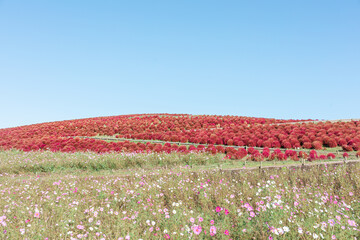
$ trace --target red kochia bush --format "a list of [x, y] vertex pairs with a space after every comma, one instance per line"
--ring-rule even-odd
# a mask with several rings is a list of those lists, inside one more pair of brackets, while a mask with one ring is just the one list
[[249, 147], [248, 150], [247, 150], [249, 154], [253, 154], [256, 150], [252, 147]]
[[226, 154], [231, 153], [235, 153], [236, 151], [236, 149], [232, 147], [226, 147], [225, 149], [225, 153], [228, 153]]
[[328, 139], [327, 143], [326, 143], [328, 147], [332, 148], [337, 147], [337, 143], [335, 139], [331, 138], [329, 139]]
[[330, 153], [327, 155], [328, 160], [329, 159], [335, 159], [336, 156], [334, 155], [336, 154]]
[[203, 145], [198, 145], [197, 148], [198, 151], [203, 151], [205, 148], [205, 146]]
[[316, 151], [315, 150], [311, 150], [313, 151], [310, 151], [309, 156], [309, 161], [315, 160], [318, 159], [318, 156]]
[[345, 151], [353, 151], [353, 148], [351, 146], [347, 145], [342, 145], [342, 149]]
[[282, 142], [282, 147], [287, 148], [292, 148], [292, 146], [290, 142], [286, 140]]
[[194, 145], [190, 145], [188, 149], [190, 151], [196, 151], [197, 149]]
[[297, 152], [292, 150], [286, 150], [285, 153], [286, 156], [289, 157], [297, 156]]
[[322, 148], [322, 142], [318, 141], [314, 141], [313, 143], [312, 141], [312, 147], [317, 150], [323, 149]]
[[248, 153], [245, 148], [239, 148], [235, 154], [237, 158], [237, 159], [241, 159], [245, 157]]
[[307, 149], [311, 149], [312, 147], [312, 146], [311, 142], [304, 142], [302, 146], [303, 148]]
[[265, 158], [269, 158], [270, 156], [270, 152], [269, 147], [268, 149], [267, 147], [263, 149], [262, 156]]
[[352, 147], [354, 151], [359, 151], [360, 149], [360, 145], [358, 142], [356, 145], [355, 143]]
[[227, 145], [233, 145], [234, 141], [232, 139], [228, 139], [227, 141]]
[[308, 154], [306, 152], [300, 151], [298, 154], [299, 158], [303, 158], [304, 159], [308, 158]]
[[217, 151], [220, 153], [225, 153], [225, 149], [221, 146], [216, 146]]

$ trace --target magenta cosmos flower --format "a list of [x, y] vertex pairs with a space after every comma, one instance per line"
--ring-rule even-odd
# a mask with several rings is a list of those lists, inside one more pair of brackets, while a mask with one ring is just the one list
[[196, 235], [199, 235], [201, 233], [202, 229], [202, 227], [200, 226], [194, 226], [194, 229], [193, 230]]

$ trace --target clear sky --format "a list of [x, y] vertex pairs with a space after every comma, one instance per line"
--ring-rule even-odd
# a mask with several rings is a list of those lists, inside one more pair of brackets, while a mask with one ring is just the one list
[[232, 115], [297, 119], [323, 119], [360, 118], [360, 0], [282, 0], [233, 0], [143, 0], [121, 1], [63, 0], [59, 1], [39, 0], [0, 0], [0, 128], [53, 121], [102, 116], [139, 113], [179, 113]]

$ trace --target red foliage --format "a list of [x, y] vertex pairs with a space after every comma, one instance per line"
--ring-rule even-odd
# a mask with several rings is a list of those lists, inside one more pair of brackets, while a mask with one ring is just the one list
[[311, 142], [304, 142], [303, 144], [303, 148], [307, 149], [311, 149], [312, 147], [312, 146]]
[[322, 148], [322, 142], [318, 141], [314, 141], [313, 143], [312, 141], [312, 147], [317, 150], [321, 150]]
[[353, 148], [351, 146], [347, 145], [343, 145], [342, 148], [344, 151], [353, 151]]
[[315, 150], [311, 150], [309, 154], [309, 159], [307, 160], [314, 161], [312, 160], [317, 160], [318, 158], [317, 152]]
[[196, 151], [197, 149], [194, 145], [190, 145], [188, 149], [190, 151]]
[[255, 151], [256, 150], [252, 147], [249, 147], [247, 150], [249, 154], [253, 154]]
[[[346, 122], [331, 122], [309, 123], [303, 124], [302, 121], [269, 119], [232, 116], [195, 116], [183, 114], [141, 114], [71, 120], [30, 125], [13, 128], [0, 129], [0, 149], [5, 150], [14, 148], [26, 151], [44, 150], [72, 152], [77, 151], [85, 151], [104, 152], [113, 151], [120, 152], [145, 151], [164, 152], [179, 151], [183, 152], [190, 151], [204, 151], [204, 146], [197, 147], [191, 146], [185, 151], [184, 147], [168, 144], [163, 146], [151, 143], [147, 144], [137, 144], [126, 141], [111, 143], [100, 140], [77, 138], [72, 138], [78, 136], [114, 135], [118, 138], [157, 140], [176, 142], [184, 142], [210, 144], [222, 144], [259, 147], [278, 147], [295, 148], [302, 147], [308, 149], [321, 149], [322, 145], [329, 147], [342, 146], [347, 151], [359, 151], [360, 143], [360, 123], [356, 121]], [[277, 158], [295, 157], [295, 155], [272, 153], [265, 151], [260, 154], [264, 157]], [[209, 148], [208, 152], [225, 152], [225, 149], [214, 146], [216, 150]], [[249, 147], [250, 156], [254, 151]]]
[[225, 149], [225, 153], [228, 153], [226, 154], [231, 153], [232, 153], [232, 154], [236, 152], [236, 149], [232, 147], [226, 147]]
[[225, 153], [225, 149], [221, 146], [216, 146], [217, 151], [220, 153]]
[[246, 157], [248, 153], [245, 148], [239, 148], [235, 154], [237, 159], [241, 159], [245, 157], [245, 155]]
[[234, 142], [233, 139], [228, 139], [227, 141], [227, 145], [233, 145]]

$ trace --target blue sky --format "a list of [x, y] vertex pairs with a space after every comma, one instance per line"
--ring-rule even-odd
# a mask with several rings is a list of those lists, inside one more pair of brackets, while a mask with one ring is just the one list
[[28, 1], [0, 0], [0, 97], [1, 107], [0, 128], [52, 121], [136, 113], [179, 113], [233, 115], [295, 119], [321, 119], [360, 118], [360, 4], [360, 0], [335, 1], [324, 0], [282, 1], [277, 0], [229, 1], [206, 0], [122, 1], [58, 1], [36, 0]]

